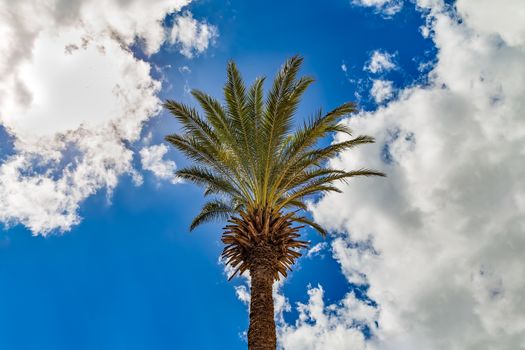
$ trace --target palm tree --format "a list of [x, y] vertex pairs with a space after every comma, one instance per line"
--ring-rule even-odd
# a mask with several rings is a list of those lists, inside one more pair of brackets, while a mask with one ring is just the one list
[[[195, 108], [170, 100], [163, 105], [182, 123], [182, 132], [167, 136], [166, 140], [190, 158], [196, 164], [176, 171], [179, 177], [205, 187], [204, 196], [212, 196], [191, 224], [190, 230], [210, 220], [226, 220], [229, 224], [223, 229], [222, 242], [226, 245], [221, 256], [234, 271], [230, 278], [248, 272], [251, 277], [250, 323], [248, 334], [248, 348], [254, 350], [276, 349], [276, 337], [272, 291], [273, 282], [287, 276], [287, 272], [301, 255], [300, 250], [307, 247], [309, 243], [300, 239], [299, 231], [307, 224], [325, 236], [326, 230], [302, 214], [307, 208], [305, 201], [313, 196], [332, 191], [341, 192], [333, 183], [358, 176], [385, 176], [379, 172], [367, 169], [347, 171], [327, 167], [327, 160], [341, 152], [362, 144], [374, 142], [373, 138], [366, 136], [351, 137], [351, 130], [346, 125], [339, 123], [340, 118], [355, 111], [354, 103], [346, 103], [326, 114], [318, 111], [300, 127], [293, 128], [293, 118], [303, 93], [314, 80], [310, 77], [297, 77], [302, 61], [302, 57], [294, 56], [281, 67], [265, 99], [263, 87], [265, 78], [259, 78], [247, 89], [234, 62], [227, 63], [227, 81], [224, 87], [225, 105], [203, 92], [194, 89], [191, 93], [205, 113], [203, 118]], [[348, 140], [319, 148], [318, 141], [335, 132], [349, 134]]]

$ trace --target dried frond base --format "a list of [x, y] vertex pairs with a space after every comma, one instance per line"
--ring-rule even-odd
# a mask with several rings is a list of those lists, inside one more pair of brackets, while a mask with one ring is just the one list
[[239, 217], [233, 217], [229, 220], [222, 237], [222, 242], [226, 245], [221, 256], [236, 270], [230, 278], [234, 277], [237, 273], [242, 274], [253, 266], [264, 267], [268, 271], [272, 273], [275, 280], [279, 280], [281, 276], [286, 277], [287, 272], [301, 255], [299, 250], [308, 246], [308, 242], [296, 239], [301, 236], [297, 233], [303, 226], [293, 227], [291, 218], [293, 213], [284, 214], [265, 208], [259, 208], [246, 212], [241, 212]]

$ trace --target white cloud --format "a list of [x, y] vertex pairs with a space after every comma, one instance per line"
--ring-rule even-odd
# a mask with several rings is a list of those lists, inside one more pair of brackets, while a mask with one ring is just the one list
[[179, 182], [179, 180], [175, 174], [176, 165], [174, 161], [162, 159], [169, 149], [164, 145], [152, 145], [154, 146], [145, 147], [140, 150], [140, 152], [142, 167], [145, 170], [151, 171], [155, 176], [161, 179], [170, 181], [171, 183], [175, 184]]
[[249, 305], [250, 303], [250, 294], [249, 287], [245, 285], [234, 286], [235, 289], [237, 298], [246, 305]]
[[170, 35], [170, 42], [173, 44], [177, 44], [180, 46], [180, 50], [182, 54], [189, 58], [206, 50], [211, 42], [216, 39], [218, 32], [215, 26], [210, 25], [205, 22], [199, 22], [195, 20], [190, 12], [184, 12], [184, 14], [176, 17]]
[[320, 254], [328, 245], [326, 242], [321, 242], [316, 244], [308, 250], [305, 256], [308, 258], [312, 258]]
[[191, 74], [191, 69], [187, 66], [182, 66], [178, 68], [179, 72], [182, 74]]
[[378, 79], [373, 81], [373, 83], [370, 92], [376, 103], [380, 104], [388, 100], [393, 97], [394, 91], [393, 82], [385, 80]]
[[356, 243], [346, 240], [340, 237], [337, 238], [332, 241], [332, 247], [333, 257], [340, 263], [343, 273], [349, 282], [356, 285], [366, 285], [367, 283], [366, 274], [362, 271], [361, 267], [370, 264], [374, 263], [377, 254], [369, 242], [365, 242], [363, 241]]
[[[518, 1], [500, 1], [497, 5], [485, 7], [475, 0], [458, 0], [456, 5], [464, 21], [459, 22], [443, 9], [441, 1], [422, 0], [417, 3], [428, 11], [430, 34], [439, 50], [436, 65], [430, 75], [430, 86], [411, 87], [401, 91], [398, 98], [374, 112], [362, 113], [346, 121], [356, 132], [376, 136], [377, 143], [342, 154], [330, 165], [351, 169], [366, 166], [382, 170], [389, 176], [385, 179], [360, 179], [342, 186], [343, 194], [329, 194], [313, 207], [314, 218], [320, 223], [344, 233], [333, 241], [332, 249], [349, 282], [369, 285], [368, 296], [378, 303], [377, 329], [372, 329], [373, 338], [365, 342], [366, 349], [449, 349], [453, 350], [486, 349], [508, 350], [525, 348], [525, 281], [523, 277], [525, 242], [525, 122], [523, 117], [525, 89], [525, 45], [521, 34], [525, 28], [525, 16]], [[322, 347], [326, 339], [339, 338], [342, 331], [352, 331], [348, 325], [341, 331], [328, 325], [344, 323], [346, 318], [338, 317], [332, 322], [299, 323], [284, 331], [283, 345], [297, 340], [296, 348]], [[341, 336], [347, 348], [363, 348], [363, 341], [352, 333]], [[318, 313], [317, 319], [327, 318], [327, 307], [317, 307]], [[338, 304], [329, 315], [343, 313], [346, 308]], [[301, 344], [306, 337], [315, 345]]]
[[525, 7], [522, 0], [505, 0], [503, 6], [502, 3], [489, 0], [479, 0], [477, 1], [457, 1], [456, 6], [460, 15], [468, 20], [470, 27], [478, 32], [488, 35], [499, 35], [509, 44], [515, 46], [525, 46], [525, 27], [522, 22], [525, 17]]
[[321, 286], [308, 289], [309, 300], [307, 304], [298, 303], [297, 309], [299, 313], [298, 319], [294, 325], [285, 325], [279, 329], [279, 342], [282, 349], [291, 350], [322, 350], [329, 349], [333, 350], [360, 349], [366, 349], [367, 345], [365, 337], [362, 331], [364, 327], [374, 327], [374, 321], [377, 317], [377, 310], [373, 307], [356, 298], [353, 293], [348, 293], [340, 304], [325, 305], [323, 298], [324, 292]]
[[[378, 310], [369, 303], [357, 298], [353, 292], [347, 293], [339, 304], [325, 305], [323, 298], [324, 292], [321, 286], [314, 287], [308, 286], [308, 292], [309, 300], [307, 304], [297, 303], [296, 308], [299, 313], [297, 321], [292, 325], [286, 324], [284, 314], [291, 311], [292, 307], [282, 290], [285, 279], [273, 283], [274, 314], [277, 327], [278, 349], [295, 350], [322, 350], [326, 349], [345, 350], [351, 347], [357, 349], [365, 349], [367, 345], [363, 333], [364, 328], [373, 329], [378, 318]], [[251, 280], [248, 272], [241, 277], [242, 284], [234, 287], [237, 298], [246, 305], [249, 313], [250, 303], [250, 290]], [[305, 256], [309, 258], [316, 256], [329, 245], [325, 241], [313, 246]], [[226, 276], [230, 276], [233, 270], [230, 266], [223, 265]], [[243, 331], [241, 338], [246, 341], [246, 331]], [[225, 263], [219, 259], [220, 265]]]
[[[139, 140], [143, 124], [160, 110], [160, 102], [156, 95], [160, 88], [160, 82], [152, 78], [150, 64], [135, 57], [129, 47], [138, 41], [148, 55], [155, 53], [166, 39], [165, 29], [161, 22], [167, 14], [181, 9], [189, 0], [128, 1], [124, 3], [115, 1], [13, 1], [0, 0], [0, 50], [0, 123], [13, 138], [14, 152], [0, 163], [0, 222], [8, 224], [22, 223], [35, 234], [46, 234], [53, 230], [66, 231], [79, 222], [78, 207], [83, 200], [103, 188], [110, 193], [117, 184], [119, 176], [129, 173], [138, 184], [140, 176], [132, 166], [133, 153], [126, 145]], [[197, 51], [202, 51], [202, 40], [195, 43]]]
[[395, 14], [401, 10], [403, 6], [403, 0], [351, 0], [354, 5], [366, 7], [373, 7], [378, 12], [384, 14], [382, 15], [391, 16]]
[[375, 50], [372, 54], [368, 63], [365, 65], [364, 70], [368, 70], [372, 73], [377, 73], [386, 72], [391, 70], [395, 68], [396, 66], [393, 59], [394, 55], [379, 50]]

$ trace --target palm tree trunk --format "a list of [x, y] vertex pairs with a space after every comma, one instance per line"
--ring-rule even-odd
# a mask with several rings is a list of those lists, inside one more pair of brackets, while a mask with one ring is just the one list
[[252, 254], [250, 265], [251, 285], [250, 322], [248, 334], [248, 350], [276, 350], [276, 335], [274, 315], [274, 305], [273, 301], [272, 288], [274, 277], [273, 273], [274, 265], [273, 253], [270, 247], [266, 246], [260, 246], [255, 248]]

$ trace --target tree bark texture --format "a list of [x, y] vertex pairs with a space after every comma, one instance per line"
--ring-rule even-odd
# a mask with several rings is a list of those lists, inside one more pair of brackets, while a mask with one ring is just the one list
[[250, 316], [250, 322], [248, 334], [248, 350], [276, 350], [276, 334], [274, 314], [274, 305], [272, 292], [272, 288], [274, 279], [275, 261], [275, 255], [270, 246], [266, 245], [262, 245], [255, 248], [252, 254], [250, 261], [251, 289]]

